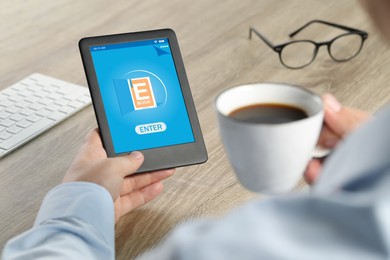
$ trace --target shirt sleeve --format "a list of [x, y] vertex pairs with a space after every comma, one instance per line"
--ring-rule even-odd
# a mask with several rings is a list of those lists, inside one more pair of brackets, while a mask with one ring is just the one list
[[175, 229], [160, 245], [140, 256], [141, 260], [157, 259], [162, 260], [169, 259], [173, 260], [180, 259], [188, 260], [217, 259], [231, 260], [240, 259], [295, 259], [306, 260], [352, 259], [356, 260], [379, 259], [389, 259], [390, 245], [390, 131], [390, 107], [378, 113], [368, 124], [363, 126], [341, 144], [327, 161], [320, 178], [309, 194], [288, 194], [252, 202], [233, 211], [222, 219], [210, 219], [186, 223]]
[[109, 259], [114, 259], [115, 255], [114, 246], [114, 207], [112, 198], [108, 191], [97, 184], [85, 182], [71, 182], [62, 184], [54, 188], [46, 195], [34, 224], [33, 228], [23, 233], [9, 241], [4, 247], [2, 255], [2, 259]]

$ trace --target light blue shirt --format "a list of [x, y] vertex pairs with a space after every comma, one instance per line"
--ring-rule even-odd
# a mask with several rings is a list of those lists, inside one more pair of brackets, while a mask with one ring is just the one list
[[114, 212], [113, 199], [107, 190], [97, 184], [84, 182], [74, 182], [59, 185], [50, 191], [45, 197], [34, 224], [33, 228], [10, 240], [6, 245], [3, 251], [2, 259], [115, 259], [114, 245], [115, 241], [114, 234]]
[[[207, 219], [185, 224], [177, 228], [157, 247], [141, 256], [140, 259], [230, 260], [247, 259], [311, 259], [351, 259], [355, 260], [390, 259], [390, 107], [376, 115], [373, 119], [351, 135], [340, 145], [328, 160], [321, 176], [310, 194], [291, 194], [251, 202], [233, 211], [222, 219]], [[69, 183], [57, 186], [46, 196], [33, 228], [8, 242], [3, 252], [3, 259], [47, 258], [52, 259], [114, 259], [114, 227], [113, 202], [107, 191], [97, 185], [86, 183]]]

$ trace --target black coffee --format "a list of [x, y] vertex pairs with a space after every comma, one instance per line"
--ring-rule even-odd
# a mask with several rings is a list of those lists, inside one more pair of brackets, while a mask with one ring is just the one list
[[307, 113], [303, 110], [297, 107], [292, 106], [283, 104], [257, 104], [239, 108], [235, 110], [228, 115], [232, 117], [241, 120], [253, 123], [276, 124], [285, 123], [300, 120], [308, 117]]

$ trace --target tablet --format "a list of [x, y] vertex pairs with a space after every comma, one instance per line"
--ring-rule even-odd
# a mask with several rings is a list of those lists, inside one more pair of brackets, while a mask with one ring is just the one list
[[144, 154], [145, 160], [138, 172], [143, 172], [201, 163], [207, 161], [207, 154], [190, 89], [175, 33], [170, 29], [83, 38], [78, 42], [97, 120], [104, 147], [109, 157], [121, 156], [136, 150]]

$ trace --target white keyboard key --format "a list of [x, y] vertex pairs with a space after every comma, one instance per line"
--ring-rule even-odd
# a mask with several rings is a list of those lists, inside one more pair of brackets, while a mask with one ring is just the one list
[[33, 96], [34, 94], [34, 96], [42, 98], [47, 96], [51, 93], [43, 90], [39, 90], [35, 92], [34, 92]]
[[26, 117], [26, 120], [33, 122], [36, 122], [42, 119], [42, 116], [36, 115], [37, 114], [33, 114], [31, 115]]
[[58, 111], [68, 114], [72, 113], [75, 109], [75, 108], [69, 106], [65, 106], [63, 107]]
[[25, 86], [26, 86], [26, 88], [31, 85], [32, 85], [36, 84], [36, 80], [28, 77], [28, 78], [23, 79], [20, 83], [21, 84]]
[[54, 100], [57, 100], [63, 97], [63, 95], [57, 93], [53, 93], [47, 96], [47, 97]]
[[0, 121], [0, 125], [7, 127], [9, 127], [14, 124], [15, 124], [15, 121], [11, 120], [8, 118], [4, 119], [1, 119]]
[[44, 108], [48, 109], [47, 110], [53, 111], [57, 111], [62, 107], [58, 105], [53, 103], [54, 104], [51, 104]]
[[3, 132], [0, 132], [0, 140], [5, 140], [11, 137], [13, 135], [5, 131], [1, 131]]
[[13, 125], [7, 129], [7, 132], [14, 134], [15, 134], [21, 131], [23, 128], [20, 127], [16, 125]]
[[8, 99], [3, 99], [5, 100], [1, 100], [0, 105], [1, 106], [7, 107], [12, 105], [15, 103], [13, 102], [12, 101]]
[[83, 103], [78, 101], [75, 101], [71, 102], [67, 105], [75, 108], [79, 108], [83, 106], [85, 104]]
[[11, 113], [10, 113], [4, 110], [5, 111], [1, 111], [0, 114], [0, 119], [5, 119], [11, 116], [13, 114]]
[[90, 103], [91, 101], [91, 100], [90, 96], [84, 95], [80, 97], [77, 99], [77, 100], [83, 103]]
[[7, 150], [1, 149], [0, 147], [0, 155], [4, 154]]
[[53, 92], [53, 90], [51, 86], [43, 86], [41, 90], [47, 93], [47, 96], [52, 94]]
[[41, 104], [37, 103], [35, 103], [29, 106], [29, 108], [30, 108], [37, 111], [43, 109], [45, 106]]
[[48, 98], [43, 98], [39, 100], [38, 99], [38, 103], [45, 105], [49, 105], [49, 104], [53, 103], [53, 100]]
[[25, 118], [25, 115], [19, 114], [21, 113], [17, 113], [12, 115], [9, 117], [10, 119], [17, 122], [20, 121]]
[[51, 113], [53, 112], [49, 110], [48, 110], [44, 108], [36, 112], [36, 114], [44, 117], [50, 114]]
[[75, 91], [68, 94], [63, 97], [70, 100], [74, 100], [80, 97], [86, 93], [88, 93], [88, 89], [85, 88], [85, 90], [80, 88], [76, 90]]
[[58, 105], [63, 106], [67, 105], [69, 102], [69, 100], [63, 99], [62, 98], [57, 100], [54, 102], [54, 103]]
[[34, 95], [32, 95], [30, 96], [25, 98], [24, 100], [30, 103], [34, 103], [40, 100], [40, 98]]
[[25, 90], [21, 91], [19, 91], [18, 95], [24, 97], [28, 97], [34, 94], [33, 93], [33, 92], [26, 88]]
[[17, 83], [11, 86], [10, 89], [14, 90], [18, 91], [16, 92], [23, 91], [25, 88], [26, 90], [26, 85], [21, 82]]
[[43, 118], [45, 119], [39, 121], [33, 125], [23, 130], [16, 135], [15, 135], [8, 139], [0, 143], [0, 148], [8, 150], [9, 149], [35, 134], [39, 131], [46, 128], [55, 122], [56, 121], [47, 118]]
[[57, 89], [57, 90], [61, 88], [61, 84], [57, 83], [59, 82], [53, 83], [51, 81], [50, 86], [51, 87], [53, 87]]
[[28, 116], [36, 112], [30, 109], [26, 108], [19, 111], [19, 113], [23, 115]]
[[71, 85], [67, 85], [69, 86], [64, 86], [60, 88], [57, 90], [55, 91], [58, 93], [64, 95], [71, 93], [73, 90], [74, 92], [75, 87]]
[[26, 100], [22, 100], [18, 102], [14, 105], [20, 108], [25, 108], [29, 106], [30, 104], [31, 103], [24, 101]]
[[5, 95], [10, 96], [17, 95], [18, 91], [15, 90], [10, 88], [5, 89], [2, 93]]
[[13, 95], [15, 96], [10, 96], [9, 99], [11, 101], [17, 102], [23, 100], [24, 98], [24, 96], [18, 95]]
[[16, 123], [16, 125], [22, 127], [22, 128], [26, 128], [32, 124], [32, 122], [28, 121], [25, 119], [22, 120]]
[[55, 120], [60, 120], [66, 117], [66, 114], [62, 112], [57, 111], [47, 116], [47, 118], [49, 118]]
[[5, 129], [7, 129], [3, 126], [0, 126], [0, 132], [4, 130]]
[[6, 107], [5, 111], [11, 113], [12, 114], [17, 112], [21, 109], [20, 108], [15, 106], [11, 106], [7, 108]]
[[29, 86], [28, 84], [27, 89], [33, 92], [34, 93], [42, 89], [42, 86], [38, 85], [35, 83], [30, 85]]

